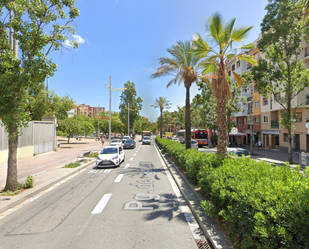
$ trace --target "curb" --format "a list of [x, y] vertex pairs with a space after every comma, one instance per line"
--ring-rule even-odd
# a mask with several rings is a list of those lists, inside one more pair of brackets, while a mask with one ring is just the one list
[[[211, 217], [204, 215], [204, 213], [199, 205], [196, 209], [193, 207], [194, 200], [190, 201], [186, 195], [183, 190], [182, 183], [181, 185], [175, 176], [175, 172], [173, 173], [171, 168], [173, 168], [183, 181], [189, 186], [190, 190], [194, 195], [198, 204], [204, 199], [199, 192], [197, 192], [195, 188], [186, 177], [183, 173], [179, 171], [178, 167], [174, 164], [167, 154], [158, 146], [156, 142], [154, 142], [162, 158], [174, 180], [197, 222], [198, 223], [208, 242], [214, 249], [229, 248], [233, 248], [233, 245], [228, 241], [223, 232], [216, 224], [216, 222]], [[200, 209], [198, 211], [195, 210]]]
[[[73, 169], [71, 172], [67, 173], [62, 173], [64, 174], [60, 177], [47, 183], [43, 183], [39, 185], [25, 191], [19, 195], [13, 196], [4, 196], [3, 195], [4, 199], [0, 199], [0, 214], [20, 204], [26, 200], [36, 195], [52, 186], [57, 183], [78, 172], [89, 166], [95, 162], [95, 159], [90, 159], [91, 161]], [[7, 201], [8, 202], [6, 206], [5, 203], [2, 208], [1, 206], [1, 202], [5, 202]], [[57, 168], [57, 170], [61, 170], [64, 165], [61, 167]], [[12, 198], [12, 200], [7, 200], [8, 198]], [[16, 197], [15, 199], [14, 201], [14, 197]]]

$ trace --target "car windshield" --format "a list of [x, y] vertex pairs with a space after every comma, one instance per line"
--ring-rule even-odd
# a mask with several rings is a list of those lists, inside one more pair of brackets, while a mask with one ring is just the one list
[[191, 144], [197, 144], [197, 141], [191, 141]]
[[119, 143], [119, 140], [112, 140], [111, 143]]
[[116, 147], [114, 148], [105, 148], [99, 153], [102, 154], [117, 154], [118, 153], [118, 149]]
[[249, 155], [248, 151], [242, 150], [244, 151], [233, 151], [233, 154], [238, 155], [236, 156], [241, 157], [243, 155], [247, 156], [248, 155]]
[[123, 140], [124, 139], [129, 139], [131, 137], [127, 136], [124, 136]]
[[127, 140], [126, 139], [125, 144], [130, 144], [135, 142], [132, 140]]
[[151, 138], [149, 137], [144, 137], [144, 140], [149, 140]]

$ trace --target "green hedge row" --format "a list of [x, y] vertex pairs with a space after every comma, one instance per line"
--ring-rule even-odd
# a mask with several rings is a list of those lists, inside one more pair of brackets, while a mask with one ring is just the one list
[[193, 149], [185, 150], [185, 146], [173, 141], [165, 139], [156, 138], [158, 145], [164, 149], [173, 159], [176, 163], [186, 170], [191, 181], [199, 186], [204, 195], [207, 196], [207, 201], [202, 202], [201, 205], [207, 213], [216, 218], [223, 218], [229, 225], [229, 236], [236, 248], [309, 248], [309, 174], [306, 170], [303, 176], [298, 167], [292, 171], [288, 165], [285, 167], [274, 167], [267, 163], [244, 158], [238, 159], [218, 158], [216, 154], [206, 154]]

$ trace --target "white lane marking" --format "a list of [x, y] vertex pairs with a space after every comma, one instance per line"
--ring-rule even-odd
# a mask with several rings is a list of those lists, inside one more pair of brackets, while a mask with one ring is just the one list
[[92, 212], [92, 214], [98, 214], [102, 213], [103, 210], [107, 204], [112, 194], [105, 194], [99, 202]]
[[85, 223], [77, 235], [78, 236], [82, 235], [82, 234], [86, 228], [89, 224], [94, 215], [92, 213]]
[[136, 156], [136, 152], [135, 154], [132, 155], [135, 156]]
[[111, 169], [108, 169], [104, 170], [104, 173], [108, 173], [112, 170]]
[[128, 164], [123, 168], [125, 169], [129, 168], [130, 164]]
[[179, 204], [179, 208], [182, 213], [183, 213], [188, 224], [192, 234], [195, 239], [199, 239], [201, 238], [197, 232], [196, 232], [199, 228], [199, 227], [189, 207], [183, 197], [177, 185], [168, 169], [165, 164], [163, 160], [159, 154], [158, 149], [155, 147], [156, 150], [159, 158], [170, 183], [175, 194], [177, 200]]
[[137, 149], [136, 154], [138, 151]]
[[114, 182], [120, 182], [124, 175], [125, 174], [119, 174], [117, 178], [116, 178]]
[[130, 161], [133, 161], [134, 159], [135, 158], [130, 158]]

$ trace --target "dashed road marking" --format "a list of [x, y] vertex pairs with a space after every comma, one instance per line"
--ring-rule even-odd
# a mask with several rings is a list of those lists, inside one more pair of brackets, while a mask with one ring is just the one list
[[117, 178], [116, 178], [114, 182], [120, 182], [124, 175], [125, 174], [119, 174]]
[[109, 200], [112, 195], [113, 194], [105, 194], [99, 202], [92, 212], [92, 214], [98, 214], [102, 213], [102, 212], [107, 204]]

